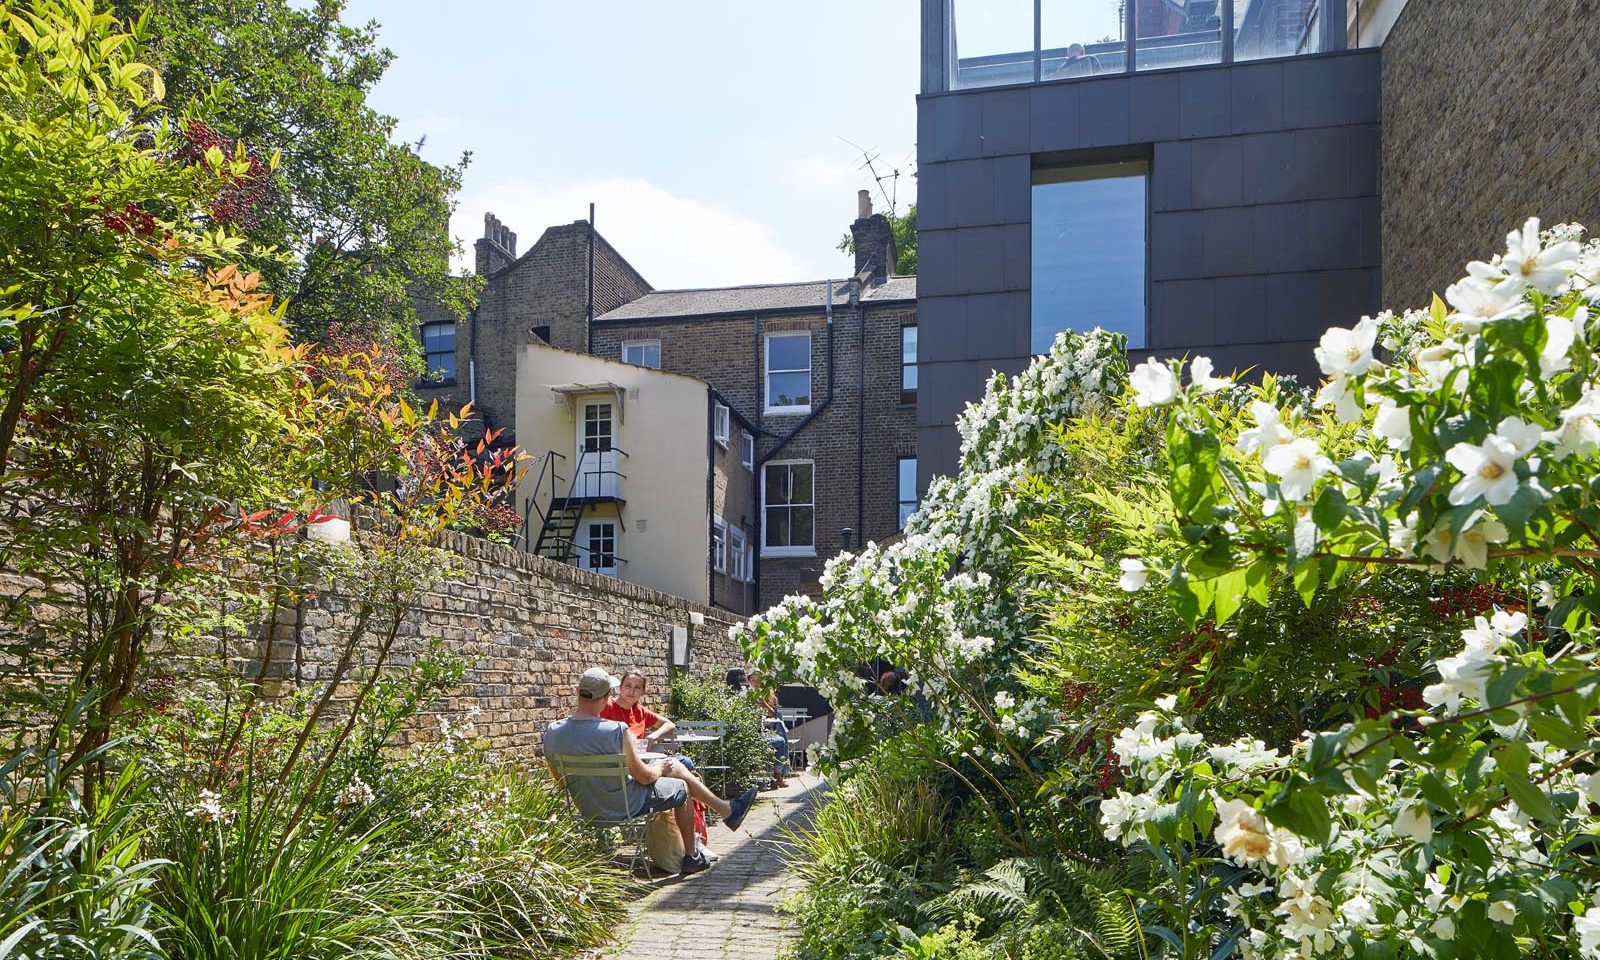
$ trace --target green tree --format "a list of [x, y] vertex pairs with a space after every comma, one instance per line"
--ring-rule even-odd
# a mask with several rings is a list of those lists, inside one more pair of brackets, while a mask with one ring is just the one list
[[[261, 272], [265, 290], [288, 302], [286, 322], [300, 338], [319, 339], [335, 327], [409, 344], [416, 295], [464, 312], [475, 297], [475, 280], [451, 274], [449, 261], [455, 247], [447, 228], [467, 156], [454, 165], [437, 166], [421, 159], [411, 146], [394, 142], [395, 120], [374, 110], [366, 100], [393, 57], [377, 43], [377, 23], [355, 26], [342, 22], [343, 0], [324, 0], [308, 5], [273, 0], [114, 0], [114, 9], [129, 19], [148, 14], [154, 63], [161, 71], [174, 103], [196, 102], [195, 115], [183, 130], [192, 151], [239, 142], [257, 159], [281, 152], [281, 163], [270, 176], [254, 182], [243, 201], [213, 207], [215, 218], [234, 221], [262, 252], [241, 265]], [[275, 247], [293, 257], [272, 256], [264, 252]]]
[[[917, 207], [913, 203], [902, 216], [891, 211], [886, 215], [890, 222], [896, 248], [895, 274], [905, 276], [915, 275], [917, 260]], [[855, 253], [855, 243], [853, 235], [845, 234], [837, 245], [839, 250], [851, 254]]]

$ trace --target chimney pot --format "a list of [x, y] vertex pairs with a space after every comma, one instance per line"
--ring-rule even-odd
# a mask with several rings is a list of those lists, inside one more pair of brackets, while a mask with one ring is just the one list
[[858, 191], [858, 219], [866, 219], [873, 215], [873, 205], [870, 193], [867, 189], [862, 189]]

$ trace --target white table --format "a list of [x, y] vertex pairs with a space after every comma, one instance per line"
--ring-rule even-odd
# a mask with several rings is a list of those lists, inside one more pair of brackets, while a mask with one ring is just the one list
[[691, 744], [717, 742], [722, 738], [703, 734], [691, 733], [678, 733], [669, 741], [680, 745], [685, 744]]

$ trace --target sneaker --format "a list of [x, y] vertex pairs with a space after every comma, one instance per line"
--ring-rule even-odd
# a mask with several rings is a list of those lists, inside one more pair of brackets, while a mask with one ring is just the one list
[[691, 856], [686, 855], [682, 858], [680, 866], [680, 876], [686, 876], [706, 870], [710, 867], [710, 862], [703, 852]]
[[725, 826], [731, 830], [737, 830], [745, 817], [757, 796], [757, 789], [753, 786], [730, 802], [731, 809], [730, 814], [724, 821]]
[[706, 846], [700, 845], [699, 852], [709, 863], [714, 863], [721, 859], [721, 854]]

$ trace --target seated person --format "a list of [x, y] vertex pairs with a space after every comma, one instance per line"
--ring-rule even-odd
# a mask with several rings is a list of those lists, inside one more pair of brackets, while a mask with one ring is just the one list
[[[641, 703], [646, 689], [646, 679], [639, 667], [632, 667], [621, 672], [616, 690], [599, 713], [602, 719], [618, 721], [626, 725], [642, 750], [654, 751], [661, 741], [670, 738], [676, 729], [674, 722], [655, 713]], [[695, 801], [695, 826], [702, 848], [707, 848], [708, 836], [703, 805]], [[691, 757], [681, 756], [675, 759], [690, 771], [696, 769]], [[716, 856], [706, 849], [708, 856], [715, 860]]]
[[[710, 864], [695, 839], [692, 808], [686, 801], [693, 797], [721, 815], [730, 830], [738, 829], [757, 794], [753, 787], [731, 801], [715, 796], [699, 778], [672, 759], [645, 764], [633, 737], [622, 722], [603, 719], [599, 714], [612, 692], [610, 676], [602, 669], [590, 668], [578, 678], [576, 706], [571, 715], [550, 725], [544, 733], [544, 751], [547, 758], [562, 755], [622, 755], [628, 774], [626, 790], [628, 816], [642, 816], [673, 809], [680, 835], [695, 850], [684, 855], [680, 868], [682, 876], [705, 870]], [[606, 809], [606, 785], [596, 778], [583, 777], [564, 784], [585, 816], [599, 818], [618, 816], [622, 811]], [[560, 782], [559, 773], [552, 762], [552, 771]]]
[[[780, 789], [786, 787], [785, 773], [788, 760], [788, 741], [785, 727], [780, 718], [778, 727], [785, 732], [769, 731], [767, 735], [775, 753], [775, 764], [773, 770], [773, 786]], [[755, 696], [756, 692], [750, 675], [742, 668], [731, 668], [726, 675], [726, 682], [731, 691], [741, 696]], [[759, 700], [764, 716], [778, 718], [776, 696], [769, 695]]]

